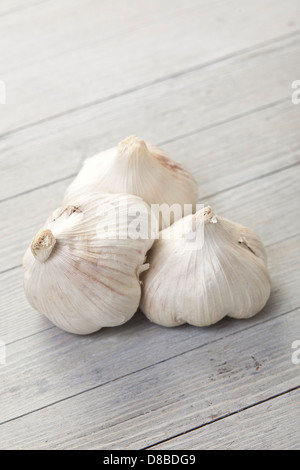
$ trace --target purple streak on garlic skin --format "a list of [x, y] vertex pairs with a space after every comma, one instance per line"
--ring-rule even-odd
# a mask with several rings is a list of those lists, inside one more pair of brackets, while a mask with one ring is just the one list
[[[137, 195], [150, 205], [155, 204], [166, 204], [170, 207], [174, 204], [179, 204], [182, 209], [179, 217], [183, 217], [184, 204], [192, 206], [192, 212], [195, 212], [198, 198], [198, 185], [193, 176], [180, 164], [174, 160], [161, 149], [144, 141], [136, 136], [130, 136], [125, 139], [114, 148], [102, 152], [86, 160], [80, 172], [65, 192], [64, 199], [65, 204], [72, 203], [77, 196], [89, 191], [97, 191], [113, 193], [118, 192], [123, 192]], [[163, 215], [161, 219], [160, 228], [164, 228], [170, 225], [169, 217]]]
[[[23, 258], [24, 290], [29, 303], [38, 311], [42, 313], [59, 328], [75, 334], [89, 334], [102, 328], [116, 326], [124, 323], [132, 317], [138, 308], [141, 295], [140, 273], [148, 269], [149, 265], [145, 263], [147, 253], [155, 240], [150, 238], [132, 239], [128, 237], [128, 226], [127, 217], [118, 219], [117, 227], [120, 238], [115, 239], [115, 209], [121, 213], [138, 204], [143, 210], [140, 216], [142, 222], [146, 222], [150, 212], [149, 206], [137, 196], [125, 194], [92, 193], [75, 199], [72, 204], [60, 207], [48, 218], [44, 226], [33, 239]], [[101, 218], [98, 211], [102, 207], [106, 208]]]

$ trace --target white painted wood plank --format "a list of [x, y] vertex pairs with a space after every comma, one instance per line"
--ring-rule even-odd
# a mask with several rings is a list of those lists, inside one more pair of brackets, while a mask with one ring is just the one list
[[[0, 19], [3, 44], [1, 46], [2, 59], [6, 65], [7, 71], [19, 69], [30, 64], [44, 61], [48, 58], [77, 50], [83, 47], [89, 49], [98, 42], [110, 40], [122, 37], [134, 31], [148, 27], [154, 23], [166, 21], [183, 13], [205, 8], [219, 0], [188, 0], [184, 2], [177, 0], [169, 0], [148, 2], [139, 0], [128, 0], [125, 7], [123, 0], [71, 0], [5, 0], [1, 0], [0, 10], [11, 10], [15, 14], [9, 18]], [[10, 50], [4, 46], [8, 43], [14, 44], [14, 48]], [[26, 11], [27, 6], [36, 6]]]
[[[46, 5], [52, 10], [51, 2], [45, 4], [42, 17], [30, 18], [29, 24], [22, 19], [22, 28], [18, 22], [15, 26], [16, 34], [12, 33], [13, 25], [7, 24], [7, 40], [2, 42], [14, 44], [19, 36], [18, 44], [24, 44], [16, 55], [8, 54], [6, 46], [2, 46], [0, 54], [6, 57], [3, 79], [7, 84], [7, 103], [1, 117], [0, 132], [5, 133], [17, 128], [30, 125], [39, 121], [107, 98], [141, 86], [224, 57], [295, 32], [300, 28], [299, 14], [300, 4], [295, 0], [286, 0], [283, 7], [281, 0], [255, 0], [241, 4], [240, 0], [230, 0], [226, 2], [205, 2], [204, 9], [202, 1], [195, 9], [191, 8], [167, 19], [167, 28], [165, 21], [155, 21], [149, 25], [130, 30], [123, 35], [102, 39], [97, 26], [89, 32], [90, 17], [96, 18], [100, 16], [99, 10], [89, 9], [80, 19], [82, 23], [78, 32], [78, 19], [76, 13], [74, 21], [75, 27], [70, 26], [70, 38], [62, 26], [69, 16], [73, 14], [73, 4], [68, 4], [70, 11], [65, 11], [66, 3], [61, 8], [56, 1], [55, 21], [50, 22]], [[146, 2], [139, 2], [140, 15], [145, 15]], [[67, 50], [64, 54], [60, 52], [62, 43], [67, 43]], [[112, 12], [108, 19], [108, 24], [115, 19]], [[47, 33], [45, 40], [41, 32], [44, 28]], [[100, 6], [99, 2], [92, 2], [93, 7]], [[15, 15], [6, 17], [14, 19]]]
[[1, 274], [0, 275], [0, 340], [6, 343], [18, 340], [18, 339], [26, 337], [53, 326], [44, 316], [37, 312], [30, 306], [25, 297], [23, 287], [23, 269], [20, 267]]
[[[190, 134], [202, 127], [209, 126], [287, 97], [287, 104], [279, 105], [168, 144], [178, 159], [191, 166], [201, 185], [201, 199], [210, 194], [224, 192], [208, 198], [208, 202], [223, 215], [252, 226], [262, 237], [266, 244], [275, 243], [268, 250], [273, 289], [271, 300], [260, 315], [246, 322], [226, 320], [209, 329], [200, 330], [188, 326], [173, 330], [164, 329], [150, 323], [139, 313], [124, 327], [104, 330], [85, 339], [62, 333], [28, 306], [23, 296], [21, 268], [2, 273], [0, 293], [0, 339], [11, 342], [7, 349], [7, 365], [0, 366], [1, 400], [1, 419], [11, 419], [23, 413], [28, 415], [0, 427], [0, 447], [43, 448], [134, 448], [153, 444], [242, 408], [299, 384], [299, 372], [290, 362], [290, 343], [299, 333], [299, 311], [283, 314], [299, 306], [299, 259], [299, 236], [279, 242], [299, 232], [298, 183], [298, 167], [278, 171], [299, 161], [297, 134], [299, 114], [297, 107], [290, 104], [290, 84], [294, 77], [297, 60], [297, 36], [272, 45], [183, 75], [56, 120], [16, 134], [5, 140], [5, 153], [1, 153], [4, 162], [6, 198], [69, 175], [87, 153], [112, 142], [134, 123], [154, 141], [177, 139], [179, 134]], [[180, 3], [176, 1], [175, 11], [168, 16], [169, 31], [162, 31], [163, 19], [152, 18], [148, 27], [132, 24], [115, 35], [109, 28], [97, 31], [101, 21], [96, 16], [91, 23], [91, 34], [81, 34], [90, 22], [88, 13], [79, 24], [80, 11], [75, 8], [73, 16], [62, 19], [66, 29], [60, 33], [49, 20], [45, 31], [46, 12], [67, 11], [65, 2], [52, 2], [44, 11], [44, 22], [25, 21], [25, 29], [13, 30], [21, 38], [30, 25], [35, 25], [27, 42], [17, 47], [7, 69], [13, 100], [18, 96], [17, 81], [24, 70], [25, 84], [32, 78], [27, 97], [7, 108], [5, 129], [27, 124], [73, 106], [83, 106], [116, 89], [123, 93], [123, 86], [140, 86], [159, 47], [159, 39], [166, 38], [165, 49], [156, 56], [167, 61], [150, 76], [160, 79], [178, 66], [191, 66], [234, 52], [232, 31], [237, 31], [234, 47], [251, 47], [260, 41], [295, 32], [299, 28], [279, 2], [265, 1], [234, 14], [231, 22], [227, 13], [219, 35], [208, 26], [217, 25], [216, 14], [223, 11], [225, 4], [205, 6], [208, 23], [199, 34], [193, 14], [197, 9], [192, 0], [183, 14], [179, 13]], [[34, 232], [59, 200], [66, 180], [1, 204], [1, 254], [4, 270], [20, 263], [21, 255]], [[135, 38], [146, 48], [147, 57], [141, 57], [141, 49], [131, 64], [124, 64], [124, 81], [118, 82], [118, 75], [110, 82], [94, 60], [99, 53], [108, 61], [110, 51], [120, 43], [121, 66], [132, 53]], [[167, 54], [174, 41], [174, 32], [178, 25], [177, 34], [188, 32], [178, 49], [180, 58]], [[78, 100], [76, 94], [87, 80], [83, 65], [92, 74], [91, 89]], [[202, 161], [197, 160], [199, 135], [204, 140]], [[60, 75], [53, 81], [44, 74], [61, 67]], [[198, 41], [202, 33], [212, 40], [206, 49]], [[245, 91], [239, 83], [246, 75], [253, 84]], [[259, 30], [267, 24], [279, 11], [283, 14], [267, 28]], [[61, 33], [69, 39], [57, 50]], [[109, 67], [117, 72], [118, 62], [114, 56]], [[237, 17], [245, 20], [244, 24], [235, 29]], [[272, 6], [272, 14], [256, 15]], [[44, 158], [42, 171], [33, 169]], [[78, 83], [72, 81], [79, 64]], [[104, 83], [104, 88], [98, 88], [99, 73]], [[191, 29], [187, 30], [187, 17], [192, 18]], [[33, 49], [29, 45], [37, 39], [42, 39]], [[276, 412], [268, 414], [276, 425]], [[159, 34], [155, 39], [149, 37], [154, 30]], [[66, 80], [60, 93], [59, 80]], [[253, 21], [259, 33], [253, 36]], [[299, 7], [290, 1], [294, 13]], [[13, 113], [18, 114], [19, 122], [14, 121]], [[143, 63], [144, 69], [133, 75]], [[270, 171], [279, 172], [263, 178]], [[109, 19], [111, 2], [107, 2]], [[59, 105], [52, 98], [61, 98]], [[112, 130], [114, 121], [120, 124]], [[47, 408], [32, 413], [38, 407]]]
[[255, 178], [261, 177], [275, 171], [300, 162], [300, 148], [297, 133], [300, 123], [300, 114], [296, 106], [291, 107], [289, 102], [284, 103], [264, 110], [204, 131], [165, 145], [170, 154], [174, 154], [179, 161], [187, 161], [189, 169], [194, 175], [199, 183], [199, 199], [205, 199], [209, 195], [222, 192], [231, 187], [241, 185]]
[[249, 409], [194, 431], [185, 434], [156, 446], [151, 447], [151, 449], [158, 450], [164, 449], [171, 450], [300, 450], [300, 440], [299, 436], [300, 430], [299, 424], [300, 408], [300, 391], [298, 390], [291, 392], [273, 399]]
[[275, 243], [277, 241], [298, 233], [299, 229], [300, 208], [298, 203], [299, 199], [299, 184], [294, 185], [292, 181], [295, 176], [299, 183], [300, 170], [299, 164], [289, 169], [271, 175], [266, 177], [259, 178], [246, 184], [208, 198], [200, 199], [206, 205], [211, 205], [216, 213], [223, 214], [227, 218], [234, 221], [241, 222], [244, 226], [252, 227], [261, 238], [265, 244]]
[[[300, 335], [299, 310], [255, 326], [238, 333], [238, 340], [232, 335], [132, 374], [123, 377], [91, 390], [6, 423], [0, 427], [0, 444], [2, 449], [30, 448], [41, 449], [133, 449], [145, 447], [200, 426], [210, 421], [289, 390], [299, 385], [299, 370], [291, 361], [291, 343]], [[47, 379], [39, 376], [39, 385], [31, 396], [32, 402], [38, 401], [40, 396], [49, 386]], [[53, 370], [58, 371], [65, 368], [65, 373], [70, 379], [70, 364], [65, 365], [63, 354], [59, 363], [52, 363]], [[78, 354], [73, 356], [73, 367], [80, 361], [88, 361], [84, 350], [78, 342]], [[121, 369], [127, 362], [122, 355], [122, 348], [120, 344], [118, 360]], [[23, 378], [34, 373], [31, 369], [24, 371]], [[175, 330], [169, 329], [169, 338], [171, 342]], [[111, 362], [107, 361], [102, 373], [109, 369]], [[56, 346], [53, 340], [48, 346], [53, 350]], [[102, 352], [99, 342], [99, 358]], [[50, 355], [45, 366], [49, 365]]]
[[[208, 194], [292, 163], [299, 160], [299, 145], [298, 132], [300, 121], [299, 108], [291, 103], [291, 84], [297, 73], [299, 50], [299, 37], [285, 40], [271, 46], [197, 70], [102, 104], [40, 125], [9, 136], [0, 142], [0, 172], [1, 176], [0, 199], [4, 199], [16, 194], [76, 173], [79, 169], [83, 159], [101, 150], [114, 146], [125, 137], [134, 133], [153, 143], [176, 140], [163, 146], [172, 155], [192, 170], [201, 185], [201, 194]], [[287, 99], [284, 103], [214, 128], [217, 123], [248, 113], [282, 99]], [[205, 129], [212, 125], [212, 129], [197, 133], [198, 129]], [[191, 133], [195, 134], [183, 139], [179, 137]]]
[[[149, 322], [139, 311], [130, 322], [121, 327], [102, 330], [96, 334], [85, 337], [79, 337], [65, 333], [54, 327], [49, 321], [29, 307], [23, 293], [20, 270], [11, 271], [2, 276], [0, 296], [1, 302], [0, 339], [6, 343], [7, 365], [0, 368], [1, 397], [3, 405], [0, 414], [0, 422], [7, 420], [71, 396], [134, 372], [206, 344], [213, 343], [223, 337], [234, 334], [235, 341], [238, 341], [236, 334], [244, 330], [279, 316], [300, 306], [300, 293], [298, 288], [300, 272], [299, 246], [300, 240], [299, 236], [271, 246], [268, 250], [269, 266], [272, 282], [272, 292], [268, 303], [260, 314], [250, 319], [242, 320], [225, 319], [210, 328], [198, 328], [187, 325], [173, 329], [163, 328]], [[120, 363], [120, 350], [122, 358]], [[32, 396], [36, 397], [33, 402]]]
[[[238, 187], [208, 198], [201, 198], [200, 202], [210, 205], [216, 213], [232, 220], [250, 227], [260, 236], [266, 245], [274, 243], [299, 233], [299, 206], [297, 202], [299, 197], [299, 165], [265, 177], [262, 177]], [[45, 221], [55, 208], [59, 207], [64, 191], [70, 181], [63, 181], [7, 201], [0, 204], [0, 229], [1, 235], [0, 258], [0, 272], [21, 264], [23, 255], [33, 237], [43, 225]]]

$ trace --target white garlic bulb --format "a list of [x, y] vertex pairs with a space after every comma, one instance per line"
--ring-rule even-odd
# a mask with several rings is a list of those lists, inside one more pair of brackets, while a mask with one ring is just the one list
[[[75, 179], [67, 189], [64, 198], [64, 204], [68, 203], [87, 191], [97, 191], [115, 193], [128, 193], [137, 195], [150, 205], [156, 204], [165, 206], [160, 207], [160, 228], [164, 228], [184, 215], [184, 204], [191, 206], [190, 214], [195, 212], [198, 195], [198, 185], [193, 176], [183, 167], [168, 156], [164, 151], [153, 145], [147, 143], [135, 136], [130, 136], [124, 140], [116, 147], [100, 153], [85, 160], [82, 168]], [[172, 212], [170, 217], [169, 208], [174, 204], [180, 205], [176, 213]]]
[[150, 238], [149, 223], [150, 207], [137, 196], [122, 194], [100, 194], [96, 193], [77, 198], [72, 205], [63, 206], [55, 211], [49, 218], [44, 227], [34, 238], [23, 259], [24, 277], [24, 289], [28, 300], [34, 308], [45, 315], [56, 325], [66, 331], [78, 334], [87, 334], [98, 330], [103, 327], [114, 326], [122, 324], [131, 318], [138, 308], [141, 294], [139, 274], [149, 266], [144, 264], [146, 255], [154, 240]]
[[[160, 239], [155, 242], [147, 257], [151, 268], [142, 275], [143, 288], [140, 308], [150, 320], [163, 326], [174, 326], [186, 323], [198, 326], [207, 326], [217, 322], [227, 315], [236, 318], [245, 318], [253, 316], [263, 308], [270, 296], [270, 280], [266, 265], [266, 253], [262, 243], [255, 233], [247, 228], [214, 214], [210, 207], [206, 207], [195, 214], [182, 219], [160, 233]], [[201, 236], [197, 237], [198, 232]]]

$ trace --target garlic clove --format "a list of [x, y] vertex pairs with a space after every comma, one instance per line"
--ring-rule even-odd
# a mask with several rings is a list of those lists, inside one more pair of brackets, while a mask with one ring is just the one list
[[[150, 205], [156, 204], [165, 206], [160, 207], [160, 228], [164, 228], [183, 216], [185, 204], [191, 206], [191, 213], [195, 212], [198, 195], [198, 185], [193, 176], [181, 165], [168, 156], [164, 151], [153, 145], [146, 142], [134, 135], [126, 138], [116, 147], [100, 153], [86, 160], [81, 170], [75, 179], [67, 189], [64, 198], [64, 205], [72, 202], [78, 195], [82, 195], [87, 191], [103, 191], [111, 193], [128, 193], [137, 195]], [[175, 204], [179, 205], [178, 211], [170, 216], [169, 208]]]
[[[34, 308], [48, 317], [55, 325], [71, 333], [86, 334], [96, 331], [103, 327], [116, 326], [124, 323], [130, 319], [138, 308], [141, 292], [139, 274], [150, 266], [145, 263], [146, 254], [155, 239], [150, 239], [149, 225], [150, 207], [137, 196], [125, 194], [107, 194], [94, 193], [78, 198], [71, 204], [57, 209], [47, 220], [45, 225], [33, 239], [23, 258], [24, 288], [27, 299]], [[138, 234], [133, 233], [138, 220]], [[130, 237], [130, 229], [135, 237]]]
[[[211, 208], [207, 207], [186, 218], [184, 231], [182, 228], [182, 220], [160, 232], [160, 239], [155, 242], [147, 257], [150, 267], [141, 277], [143, 288], [140, 308], [151, 321], [166, 326], [174, 326], [186, 323], [198, 326], [207, 326], [217, 322], [227, 315], [236, 318], [248, 318], [259, 312], [265, 306], [270, 294], [270, 280], [266, 264], [265, 250], [259, 237], [251, 230], [214, 214]], [[195, 236], [194, 241], [190, 236], [192, 232]], [[198, 232], [201, 236], [197, 237]]]

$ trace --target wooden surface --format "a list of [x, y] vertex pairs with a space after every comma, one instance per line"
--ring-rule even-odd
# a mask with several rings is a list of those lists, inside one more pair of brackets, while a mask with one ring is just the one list
[[[239, 0], [137, 1], [104, 0], [46, 1], [3, 0], [0, 4], [0, 79], [6, 82], [7, 103], [0, 106], [0, 291], [0, 341], [5, 342], [6, 364], [0, 364], [0, 449], [300, 449], [300, 366], [292, 362], [292, 342], [300, 339], [300, 215], [299, 202], [300, 106], [292, 103], [292, 82], [300, 78], [300, 3], [296, 0], [255, 0], [248, 2]], [[53, 209], [59, 205], [65, 189], [80, 167], [83, 159], [116, 144], [132, 132], [160, 146], [193, 172], [199, 184], [199, 202], [211, 205], [217, 213], [254, 229], [265, 243], [272, 282], [271, 298], [261, 313], [249, 320], [224, 319], [217, 325], [202, 329], [185, 325], [172, 330], [150, 323], [140, 311], [125, 325], [80, 338], [61, 331], [28, 305], [22, 287], [22, 256], [31, 239]]]

